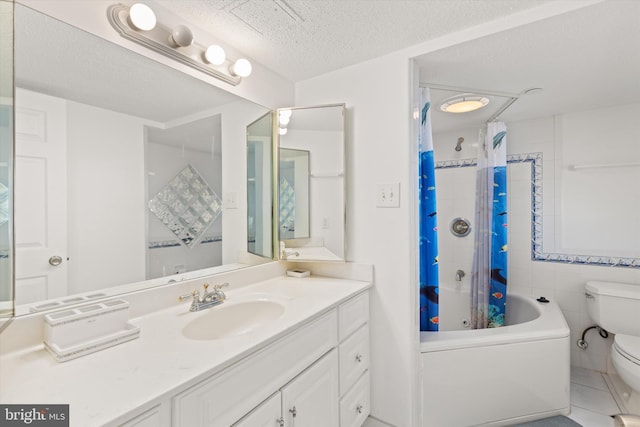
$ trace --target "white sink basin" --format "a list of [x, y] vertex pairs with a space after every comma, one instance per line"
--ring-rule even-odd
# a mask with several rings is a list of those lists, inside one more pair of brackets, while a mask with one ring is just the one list
[[197, 340], [214, 340], [242, 334], [254, 330], [265, 322], [277, 319], [284, 313], [285, 307], [278, 302], [261, 300], [224, 305], [227, 303], [208, 309], [203, 313], [199, 313], [198, 317], [191, 321], [183, 328], [182, 333], [186, 338]]

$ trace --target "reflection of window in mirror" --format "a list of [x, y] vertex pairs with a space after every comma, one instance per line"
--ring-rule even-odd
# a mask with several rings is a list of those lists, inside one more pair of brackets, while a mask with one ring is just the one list
[[279, 163], [279, 231], [281, 240], [305, 238], [310, 238], [309, 228], [310, 220], [309, 204], [310, 196], [309, 178], [310, 152], [303, 150], [285, 149], [281, 148]]
[[222, 184], [221, 115], [216, 115], [167, 129], [148, 127], [146, 149], [148, 212], [147, 260], [148, 264], [147, 279], [222, 265]]

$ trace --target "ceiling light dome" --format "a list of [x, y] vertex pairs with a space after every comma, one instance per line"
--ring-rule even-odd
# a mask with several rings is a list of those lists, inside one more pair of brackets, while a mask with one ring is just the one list
[[486, 97], [473, 94], [462, 94], [464, 95], [459, 95], [446, 99], [440, 106], [441, 111], [452, 113], [464, 113], [474, 111], [484, 107], [489, 104], [490, 100]]

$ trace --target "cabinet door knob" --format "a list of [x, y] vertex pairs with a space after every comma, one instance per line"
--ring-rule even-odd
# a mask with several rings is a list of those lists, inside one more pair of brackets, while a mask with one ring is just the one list
[[362, 362], [363, 356], [361, 354], [357, 354], [355, 357], [355, 359], [358, 363]]
[[276, 420], [277, 425], [281, 427], [283, 427], [285, 424], [284, 419], [285, 418], [281, 417], [280, 418]]
[[358, 405], [356, 409], [356, 411], [358, 414], [362, 414], [363, 410], [363, 405]]
[[57, 266], [61, 264], [63, 260], [62, 261], [62, 257], [58, 256], [51, 256], [48, 261], [50, 265], [55, 266]]

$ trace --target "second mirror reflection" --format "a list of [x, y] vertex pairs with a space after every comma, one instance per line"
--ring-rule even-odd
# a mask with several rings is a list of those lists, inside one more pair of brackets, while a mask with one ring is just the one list
[[[279, 144], [278, 189], [278, 239], [285, 248], [279, 257], [289, 260], [311, 260], [342, 261], [346, 260], [345, 239], [345, 179], [344, 104], [317, 107], [285, 109], [278, 110]], [[289, 251], [285, 249], [294, 247], [296, 251]]]

